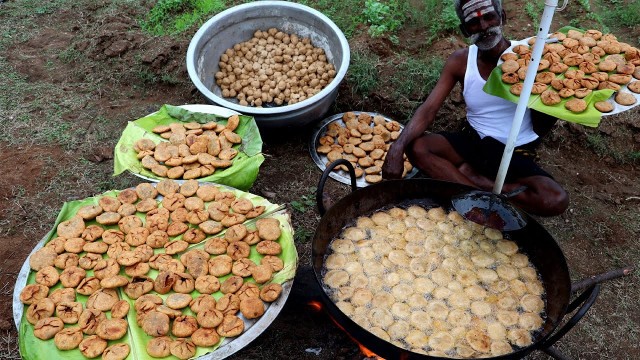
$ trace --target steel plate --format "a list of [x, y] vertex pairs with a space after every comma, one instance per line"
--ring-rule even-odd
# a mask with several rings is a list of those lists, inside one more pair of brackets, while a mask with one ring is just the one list
[[[312, 158], [321, 171], [325, 171], [328, 160], [326, 155], [317, 153], [317, 148], [319, 144], [319, 139], [326, 133], [328, 125], [334, 122], [338, 122], [341, 126], [345, 126], [345, 124], [342, 120], [342, 118], [345, 113], [339, 113], [326, 118], [319, 123], [315, 128], [309, 145], [310, 154]], [[350, 185], [351, 183], [350, 177], [348, 171], [338, 170], [330, 173], [330, 177], [342, 183]], [[357, 187], [361, 188], [371, 185], [371, 183], [366, 182], [363, 175], [356, 180]], [[394, 121], [393, 120], [384, 115], [373, 112], [365, 112], [372, 116], [381, 116], [388, 122]], [[406, 179], [415, 176], [418, 172], [417, 168], [414, 167], [404, 178]], [[364, 113], [361, 111], [353, 111], [351, 112], [357, 115]], [[400, 124], [401, 129], [404, 129], [404, 125]]]
[[[279, 298], [275, 301], [271, 303], [265, 303], [266, 307], [265, 313], [259, 318], [249, 320], [244, 318], [241, 313], [236, 314], [244, 321], [245, 326], [245, 330], [240, 336], [232, 338], [225, 338], [221, 344], [216, 350], [200, 356], [195, 359], [203, 360], [224, 359], [239, 351], [249, 344], [268, 328], [281, 311], [285, 304], [293, 286], [293, 278], [282, 284], [282, 292]], [[29, 265], [29, 259], [36, 251], [44, 246], [47, 239], [56, 231], [54, 227], [37, 243], [23, 264], [17, 277], [14, 289], [12, 306], [14, 322], [16, 326], [16, 329], [20, 329], [23, 313], [26, 307], [20, 300], [20, 294], [26, 285], [31, 269]], [[298, 264], [298, 259], [296, 255], [296, 261], [294, 265], [294, 274]], [[238, 190], [224, 185], [216, 184], [218, 186], [224, 187], [233, 190]], [[277, 209], [269, 214], [283, 212]], [[162, 195], [158, 195], [158, 199], [162, 199]], [[177, 181], [181, 183], [185, 181]]]

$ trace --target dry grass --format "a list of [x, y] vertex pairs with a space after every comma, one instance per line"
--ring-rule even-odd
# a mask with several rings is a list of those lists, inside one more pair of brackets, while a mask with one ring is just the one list
[[20, 360], [21, 358], [19, 351], [18, 343], [18, 339], [16, 335], [13, 331], [5, 330], [1, 336], [0, 334], [0, 359], [7, 360]]

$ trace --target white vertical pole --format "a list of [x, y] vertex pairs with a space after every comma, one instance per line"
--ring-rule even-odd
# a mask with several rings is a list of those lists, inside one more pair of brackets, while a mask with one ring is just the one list
[[558, 0], [546, 0], [542, 17], [533, 49], [531, 61], [526, 74], [523, 87], [506, 144], [503, 155], [493, 188], [493, 193], [500, 194], [505, 180], [510, 161], [512, 157], [515, 146], [515, 141], [520, 130], [523, 119], [531, 93], [538, 66], [540, 62], [544, 45], [548, 35], [552, 19], [556, 8], [558, 4]]

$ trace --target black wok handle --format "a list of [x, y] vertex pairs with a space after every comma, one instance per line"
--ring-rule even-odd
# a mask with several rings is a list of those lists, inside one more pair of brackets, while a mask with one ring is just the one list
[[547, 348], [552, 346], [556, 342], [570, 331], [582, 318], [595, 302], [596, 299], [600, 291], [600, 284], [595, 284], [577, 297], [574, 301], [569, 304], [567, 311], [568, 314], [580, 306], [577, 312], [573, 315], [569, 321], [552, 336], [542, 344], [541, 348]]
[[357, 189], [355, 171], [353, 165], [348, 161], [344, 159], [338, 159], [328, 165], [327, 166], [322, 175], [318, 184], [316, 196], [316, 200], [319, 212], [321, 216], [326, 213], [326, 209], [322, 201], [323, 197], [323, 192], [324, 186], [331, 172], [335, 168], [340, 165], [345, 165], [348, 169], [351, 181], [351, 189], [354, 193]]
[[593, 276], [589, 278], [582, 280], [572, 284], [571, 289], [572, 293], [582, 290], [597, 283], [622, 277], [630, 275], [635, 269], [633, 266], [630, 265], [625, 267], [613, 270]]

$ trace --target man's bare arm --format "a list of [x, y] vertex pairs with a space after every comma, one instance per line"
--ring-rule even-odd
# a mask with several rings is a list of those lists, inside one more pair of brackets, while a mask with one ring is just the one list
[[402, 157], [407, 146], [414, 140], [423, 134], [433, 122], [437, 113], [444, 101], [458, 81], [463, 82], [466, 67], [467, 49], [462, 49], [453, 53], [447, 60], [440, 77], [436, 85], [423, 104], [419, 106], [409, 123], [405, 127], [398, 139], [393, 143], [386, 156], [382, 169], [384, 178], [389, 179], [396, 179], [402, 177], [403, 167], [403, 162]]

